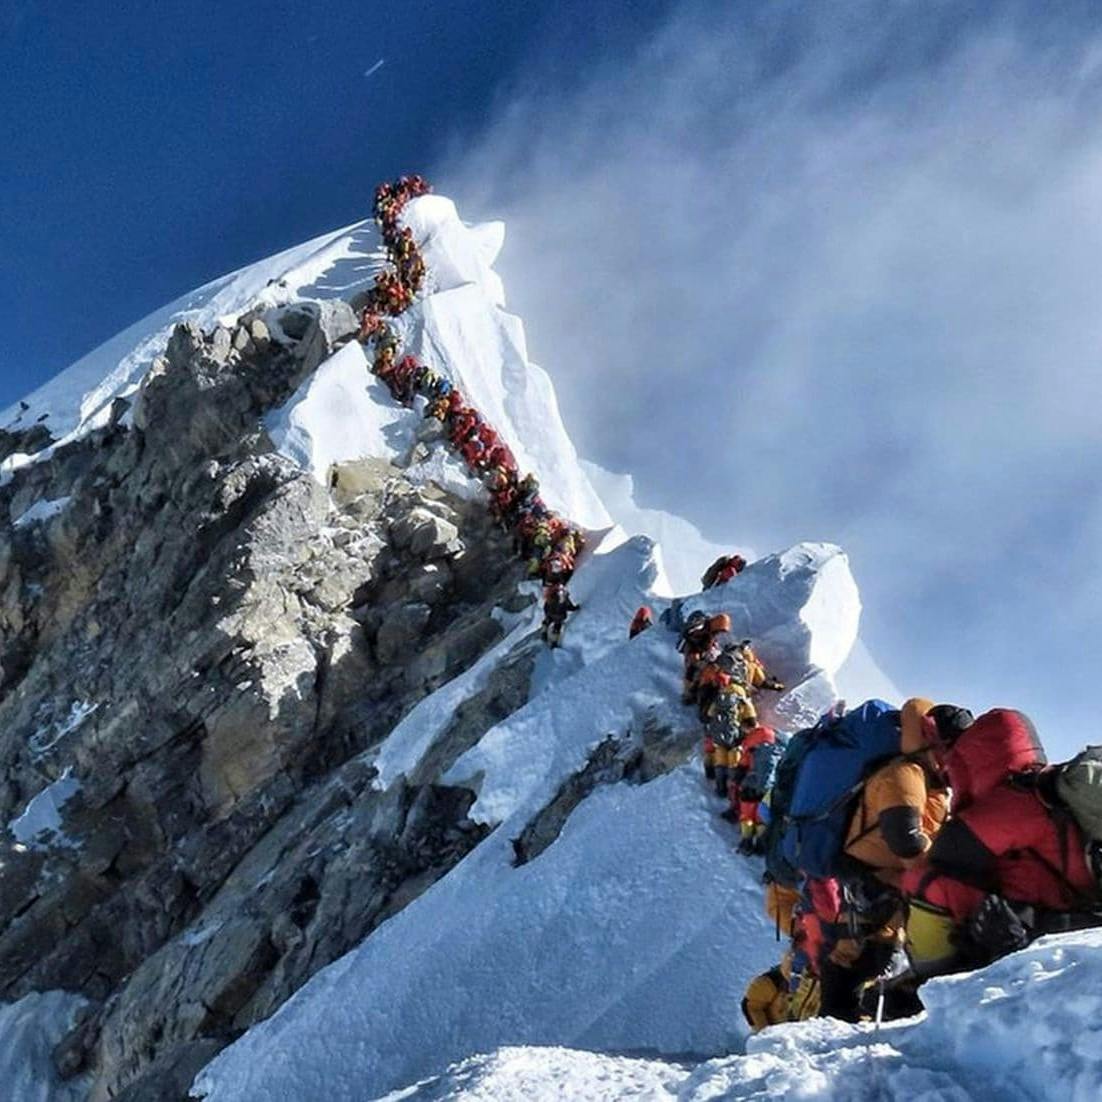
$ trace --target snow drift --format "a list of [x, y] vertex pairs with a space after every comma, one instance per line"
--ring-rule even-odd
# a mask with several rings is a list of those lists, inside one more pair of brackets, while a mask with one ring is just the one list
[[963, 1102], [979, 1099], [1049, 1099], [1065, 1102], [1094, 1102], [1102, 1083], [1102, 930], [1047, 938], [976, 973], [931, 981], [922, 991], [929, 1013], [921, 1020], [894, 1023], [876, 1031], [872, 1025], [853, 1026], [823, 1019], [769, 1029], [749, 1040], [746, 1055], [704, 1062], [694, 1067], [656, 1060], [618, 1058], [562, 1049], [509, 1048], [463, 1062], [442, 1074], [387, 1097], [415, 1102], [563, 1097], [594, 1099], [637, 1097], [694, 1102], [717, 1099], [797, 1098], [806, 1102], [912, 1102], [916, 1099]]

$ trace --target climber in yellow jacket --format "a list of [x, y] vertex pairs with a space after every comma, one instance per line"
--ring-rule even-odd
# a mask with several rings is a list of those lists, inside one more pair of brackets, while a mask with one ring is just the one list
[[747, 988], [741, 1006], [745, 1018], [754, 1032], [789, 1020], [790, 1004], [789, 984], [791, 973], [791, 953], [786, 953], [780, 964], [753, 978]]

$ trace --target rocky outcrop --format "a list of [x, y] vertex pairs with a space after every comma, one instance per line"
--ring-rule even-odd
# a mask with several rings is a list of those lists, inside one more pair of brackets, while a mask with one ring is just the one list
[[[356, 326], [346, 305], [286, 308], [278, 318], [245, 317], [210, 334], [179, 325], [129, 406], [120, 401], [108, 425], [18, 472], [0, 491], [0, 508], [22, 521], [0, 535], [0, 822], [10, 822], [61, 776], [77, 781], [51, 837], [6, 835], [0, 845], [0, 999], [60, 988], [86, 997], [85, 1017], [57, 1049], [56, 1064], [67, 1075], [88, 1074], [92, 1098], [181, 1098], [196, 1071], [221, 1047], [273, 1011], [313, 973], [351, 948], [461, 859], [488, 831], [467, 817], [473, 793], [441, 784], [432, 764], [380, 792], [364, 755], [426, 694], [463, 671], [502, 636], [494, 605], [515, 604], [519, 571], [480, 502], [411, 481], [401, 469], [378, 459], [334, 472], [328, 489], [272, 449], [261, 422]], [[483, 730], [526, 698], [524, 663], [472, 703], [436, 754], [442, 770]]]

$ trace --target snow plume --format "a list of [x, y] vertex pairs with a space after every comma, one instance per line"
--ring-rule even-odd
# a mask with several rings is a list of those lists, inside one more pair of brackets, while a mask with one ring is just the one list
[[561, 82], [553, 71], [515, 89], [479, 141], [464, 135], [444, 176], [466, 211], [506, 218], [511, 240], [500, 267], [538, 356], [549, 364], [580, 451], [608, 469], [633, 471], [643, 504], [682, 514], [716, 542], [774, 548], [811, 534], [847, 546], [869, 610], [863, 635], [890, 671], [909, 669], [915, 689], [982, 708], [996, 702], [1024, 707], [1062, 751], [1086, 735], [1090, 702], [1070, 703], [1059, 685], [1039, 685], [1033, 665], [1038, 647], [1073, 681], [1095, 663], [1092, 631], [1102, 616], [1093, 560], [1102, 526], [1102, 491], [1099, 487], [1102, 325], [1094, 295], [1102, 226], [1096, 196], [1102, 161], [1102, 42], [1099, 11], [958, 4], [699, 4], [682, 6], [645, 49]]

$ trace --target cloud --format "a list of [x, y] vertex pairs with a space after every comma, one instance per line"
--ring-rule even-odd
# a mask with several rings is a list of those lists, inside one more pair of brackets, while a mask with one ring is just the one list
[[850, 551], [866, 603], [866, 640], [901, 687], [984, 707], [997, 701], [1030, 709], [1070, 739], [1091, 734], [1093, 705], [1073, 699], [1098, 666], [1102, 600], [1096, 565], [1102, 532], [1102, 278], [1102, 38], [1095, 23], [1040, 22], [1018, 7], [878, 3], [845, 5], [702, 5], [685, 8], [642, 49], [561, 85], [540, 71], [508, 94], [487, 131], [458, 141], [441, 177], [466, 210], [506, 218], [510, 240], [500, 266], [515, 310], [526, 319], [533, 354], [552, 372], [579, 448], [606, 468], [631, 471], [645, 504], [681, 512], [713, 539], [770, 547], [801, 538], [837, 539]]

